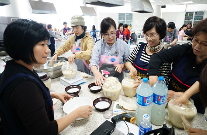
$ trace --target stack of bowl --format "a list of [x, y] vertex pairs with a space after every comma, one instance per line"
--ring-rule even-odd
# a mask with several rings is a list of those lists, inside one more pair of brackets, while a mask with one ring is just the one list
[[57, 61], [53, 61], [53, 66], [50, 65], [51, 59], [53, 57], [48, 57], [47, 60], [47, 62], [38, 69], [39, 68], [33, 68], [38, 72], [45, 72], [51, 77], [49, 78], [54, 78], [62, 76], [62, 69], [61, 71], [62, 64], [61, 62], [67, 61], [67, 59], [63, 57], [59, 57], [58, 56]]

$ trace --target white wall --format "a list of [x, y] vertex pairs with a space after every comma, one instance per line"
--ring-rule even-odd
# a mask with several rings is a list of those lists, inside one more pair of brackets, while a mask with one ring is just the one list
[[131, 31], [142, 31], [143, 26], [145, 22], [149, 17], [153, 16], [153, 14], [151, 13], [133, 13], [133, 22], [132, 26], [133, 26]]
[[98, 23], [97, 21], [98, 25], [97, 23], [98, 27], [96, 28], [100, 30], [100, 25], [102, 20], [107, 17], [111, 17], [115, 22], [118, 28], [118, 13], [110, 13], [106, 12], [108, 13], [100, 12], [98, 14]]
[[177, 29], [179, 29], [184, 23], [185, 12], [164, 12], [162, 13], [162, 17], [165, 21], [167, 25], [168, 23], [169, 22], [174, 22]]

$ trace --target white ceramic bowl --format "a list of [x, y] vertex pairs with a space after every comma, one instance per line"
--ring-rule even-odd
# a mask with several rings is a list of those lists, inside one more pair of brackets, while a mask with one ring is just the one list
[[[75, 98], [71, 99], [64, 104], [63, 107], [63, 111], [67, 114], [71, 113], [73, 111], [79, 107], [81, 106], [88, 105], [92, 107], [93, 105], [93, 101], [91, 99], [84, 97], [73, 97]], [[84, 118], [79, 118], [75, 120], [80, 120]]]

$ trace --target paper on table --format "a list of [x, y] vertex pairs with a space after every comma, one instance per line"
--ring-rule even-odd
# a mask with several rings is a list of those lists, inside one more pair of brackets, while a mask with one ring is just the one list
[[116, 123], [116, 126], [114, 132], [113, 131], [112, 135], [127, 135], [128, 134], [128, 130], [127, 126], [128, 125], [130, 133], [133, 133], [134, 135], [138, 135], [139, 127], [134, 124], [127, 122], [126, 121], [127, 125], [125, 123], [124, 121], [119, 121], [121, 122]]
[[53, 98], [52, 101], [53, 101], [53, 105], [55, 105], [59, 100], [55, 98]]

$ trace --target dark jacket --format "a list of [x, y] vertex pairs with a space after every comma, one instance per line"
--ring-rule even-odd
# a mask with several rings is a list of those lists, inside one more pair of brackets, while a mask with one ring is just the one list
[[[37, 81], [28, 77], [22, 77], [16, 79], [7, 85], [3, 91], [0, 96], [0, 99], [6, 111], [17, 126], [20, 131], [25, 132], [27, 132], [25, 134], [51, 135], [55, 135], [58, 134], [58, 127], [57, 123], [54, 119], [54, 116], [51, 109], [47, 96], [45, 92], [40, 86], [37, 82]], [[12, 61], [7, 61], [5, 69], [1, 76], [0, 81], [0, 86], [10, 77], [18, 73], [22, 73], [27, 74], [35, 78], [45, 87], [44, 83], [41, 80], [36, 73], [37, 72], [33, 72], [27, 68], [11, 60]], [[0, 111], [4, 134], [8, 134], [10, 133], [9, 128], [6, 123], [6, 120]]]

